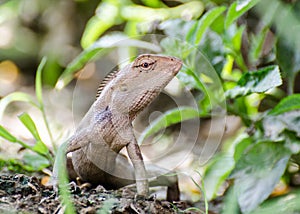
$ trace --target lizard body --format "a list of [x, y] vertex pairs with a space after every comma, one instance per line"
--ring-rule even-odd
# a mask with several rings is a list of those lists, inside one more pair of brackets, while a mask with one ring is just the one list
[[[148, 196], [149, 186], [148, 178], [157, 171], [162, 171], [159, 167], [151, 166], [146, 170], [140, 149], [136, 141], [133, 131], [132, 122], [138, 113], [151, 103], [154, 99], [180, 70], [182, 65], [182, 61], [174, 57], [147, 54], [138, 56], [132, 63], [126, 66], [118, 72], [111, 75], [105, 80], [105, 84], [100, 85], [96, 100], [80, 123], [75, 133], [68, 141], [66, 152], [68, 153], [72, 152], [72, 164], [76, 173], [82, 180], [95, 184], [100, 184], [107, 188], [111, 188], [115, 189], [136, 182], [137, 194], [143, 196]], [[149, 183], [152, 185], [164, 185], [168, 186], [167, 200], [179, 200], [179, 191], [177, 181], [177, 175], [173, 176], [160, 176]], [[119, 154], [120, 150], [126, 146], [128, 155], [131, 161], [132, 166], [124, 156]]]

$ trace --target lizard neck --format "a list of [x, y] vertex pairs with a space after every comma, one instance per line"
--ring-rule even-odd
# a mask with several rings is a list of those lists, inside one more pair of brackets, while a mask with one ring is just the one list
[[152, 90], [147, 90], [143, 91], [132, 104], [129, 108], [129, 118], [132, 122], [135, 119], [138, 114], [139, 113], [144, 110], [144, 108], [148, 106], [157, 96], [160, 92], [162, 90], [156, 89]]
[[[102, 111], [109, 106], [113, 113], [117, 115], [122, 115], [122, 117], [126, 117], [132, 122], [140, 112], [144, 110], [144, 108], [148, 106], [158, 95], [161, 91], [161, 88], [156, 88], [148, 89], [140, 88], [140, 90], [129, 97], [131, 98], [124, 99], [121, 97], [126, 97], [128, 96], [121, 93], [115, 93], [116, 87], [112, 87], [107, 87], [104, 93], [96, 100], [94, 104], [96, 111]], [[133, 94], [131, 91], [130, 94]]]

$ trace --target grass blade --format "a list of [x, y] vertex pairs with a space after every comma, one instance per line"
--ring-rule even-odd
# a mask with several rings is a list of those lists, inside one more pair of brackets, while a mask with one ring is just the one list
[[228, 28], [232, 23], [246, 12], [249, 10], [259, 2], [259, 0], [249, 0], [251, 1], [247, 1], [247, 3], [242, 6], [236, 0], [234, 3], [233, 2], [229, 8], [225, 21], [225, 28]]
[[32, 119], [29, 115], [28, 113], [24, 113], [19, 116], [20, 121], [24, 124], [24, 126], [28, 129], [35, 139], [36, 140], [41, 140], [41, 139], [38, 132], [35, 124]]
[[17, 142], [17, 141], [16, 137], [9, 133], [4, 127], [0, 125], [0, 136], [5, 139], [11, 142], [15, 142], [13, 143]]
[[23, 113], [23, 114], [19, 116], [20, 121], [22, 122], [24, 126], [28, 129], [35, 139], [36, 141], [35, 145], [32, 147], [31, 148], [31, 149], [39, 154], [47, 157], [48, 158], [52, 159], [53, 158], [49, 156], [49, 151], [48, 147], [44, 144], [40, 137], [37, 129], [35, 124], [32, 119], [27, 113]]
[[210, 25], [226, 10], [226, 7], [222, 7], [224, 6], [220, 7], [217, 7], [213, 9], [208, 12], [197, 22], [195, 24], [187, 34], [186, 39], [186, 41], [190, 42], [191, 44], [198, 45], [200, 42], [203, 36], [203, 35]]
[[40, 106], [44, 105], [43, 104], [42, 91], [42, 71], [46, 63], [47, 59], [46, 57], [43, 57], [37, 69], [35, 83], [35, 88], [36, 96]]
[[0, 125], [0, 137], [1, 137], [13, 143], [17, 143], [24, 147], [24, 148], [31, 149], [31, 147], [22, 141], [19, 140], [5, 129], [4, 127]]
[[71, 195], [68, 184], [69, 182], [67, 174], [66, 163], [66, 152], [67, 142], [64, 142], [59, 148], [56, 154], [55, 162], [53, 170], [54, 178], [55, 180], [58, 179], [59, 189], [60, 198], [62, 203], [65, 207], [64, 213], [68, 214], [72, 214], [76, 213], [73, 205], [71, 201]]
[[21, 92], [14, 92], [10, 94], [1, 99], [0, 104], [0, 120], [2, 119], [4, 112], [6, 108], [10, 103], [18, 101], [25, 102], [30, 104], [36, 107], [38, 107], [38, 106], [35, 102], [33, 98], [33, 97], [28, 94]]

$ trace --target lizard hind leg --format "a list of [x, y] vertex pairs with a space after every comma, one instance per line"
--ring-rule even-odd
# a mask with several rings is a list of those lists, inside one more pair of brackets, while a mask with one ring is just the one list
[[108, 180], [107, 178], [108, 184], [109, 182], [113, 189], [117, 189], [135, 183], [134, 169], [133, 167], [125, 156], [119, 153], [116, 158], [115, 166], [114, 169], [113, 173], [108, 175]]

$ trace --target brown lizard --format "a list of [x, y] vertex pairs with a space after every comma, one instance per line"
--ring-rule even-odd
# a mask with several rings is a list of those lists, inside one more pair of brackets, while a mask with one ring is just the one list
[[[165, 175], [169, 172], [153, 165], [145, 166], [141, 152], [134, 135], [133, 131], [132, 122], [139, 113], [154, 100], [154, 99], [180, 70], [182, 65], [181, 60], [174, 57], [148, 54], [138, 56], [134, 61], [119, 71], [109, 75], [100, 86], [98, 91], [96, 100], [80, 123], [74, 135], [68, 140], [66, 152], [72, 154], [72, 166], [76, 174], [82, 180], [94, 184], [100, 184], [107, 188], [116, 189], [136, 182], [137, 196], [147, 197], [149, 193], [149, 186], [167, 186], [167, 200], [172, 201], [179, 200], [179, 195], [178, 180], [176, 175]], [[131, 162], [132, 166], [124, 156], [119, 154], [120, 150], [125, 146]], [[155, 177], [158, 172], [161, 176]]]

